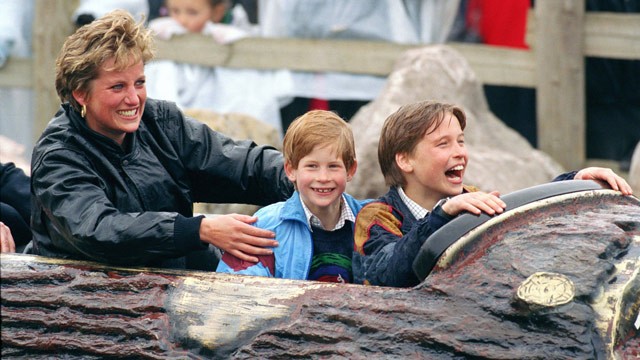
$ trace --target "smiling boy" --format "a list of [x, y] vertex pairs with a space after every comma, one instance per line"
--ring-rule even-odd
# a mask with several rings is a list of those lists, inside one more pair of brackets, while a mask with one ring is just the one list
[[[355, 242], [357, 254], [353, 259], [355, 282], [374, 285], [405, 287], [418, 285], [419, 281], [412, 268], [413, 261], [425, 240], [434, 232], [462, 212], [466, 211], [477, 215], [483, 212], [492, 215], [502, 213], [507, 205], [499, 198], [499, 192], [483, 192], [463, 184], [463, 177], [469, 160], [464, 141], [466, 117], [462, 109], [453, 105], [431, 101], [424, 101], [403, 106], [387, 118], [382, 128], [378, 150], [379, 163], [389, 191], [376, 201], [366, 205], [359, 213], [356, 221]], [[609, 169], [593, 167], [560, 175], [554, 180], [585, 179], [602, 180], [625, 195], [631, 194], [631, 189], [625, 180]]]
[[353, 136], [349, 125], [333, 112], [316, 110], [306, 113], [295, 120], [288, 129], [283, 140], [283, 149], [285, 160], [285, 171], [288, 177], [295, 185], [296, 191], [287, 201], [274, 204], [261, 209], [254, 215], [258, 217], [257, 227], [272, 230], [279, 245], [273, 249], [273, 255], [260, 257], [258, 263], [245, 262], [225, 252], [218, 266], [218, 272], [331, 282], [352, 282], [353, 235], [355, 216], [364, 204], [344, 192], [347, 184], [354, 176], [357, 166]]

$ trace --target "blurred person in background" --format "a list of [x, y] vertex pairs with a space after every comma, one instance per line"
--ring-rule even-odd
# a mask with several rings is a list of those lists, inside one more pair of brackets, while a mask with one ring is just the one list
[[[586, 129], [586, 155], [588, 159], [603, 159], [617, 161], [622, 171], [628, 171], [633, 151], [640, 141], [640, 82], [628, 80], [640, 78], [640, 60], [615, 59], [594, 57], [585, 57]], [[454, 30], [450, 36], [450, 41], [480, 42], [488, 45], [503, 46], [522, 49], [530, 48], [525, 42], [528, 12], [533, 10], [534, 0], [461, 0], [459, 13]], [[484, 85], [485, 94], [492, 112], [508, 126], [517, 131], [529, 141], [532, 146], [537, 147], [536, 89], [494, 85]], [[640, 13], [640, 2], [620, 0], [585, 0], [586, 12]]]
[[[457, 12], [459, 0], [411, 0], [399, 1], [377, 0], [269, 0], [258, 2], [258, 17], [262, 36], [316, 39], [341, 39], [386, 41], [403, 44], [432, 44], [445, 42], [452, 27]], [[386, 77], [379, 76], [333, 72], [313, 72], [293, 71], [293, 102], [282, 109], [283, 131], [287, 128], [291, 121], [304, 112], [315, 109], [336, 111], [342, 118], [348, 120], [365, 104], [377, 97], [386, 81]]]
[[[1, 0], [0, 5], [0, 72], [10, 59], [17, 58], [30, 58], [32, 54], [32, 31], [34, 8], [34, 0]], [[30, 88], [0, 87], [0, 134], [23, 146], [25, 150], [24, 156], [29, 158], [33, 144], [34, 105], [33, 92]], [[8, 162], [4, 158], [2, 162]]]
[[[272, 126], [282, 136], [280, 108], [290, 101], [289, 95], [291, 87], [290, 71], [286, 70], [273, 70], [237, 69], [222, 67], [215, 67], [164, 60], [155, 60], [146, 65], [148, 95], [154, 98], [175, 102], [181, 109], [204, 109], [219, 113], [244, 113]], [[175, 36], [187, 34], [200, 34], [210, 37], [219, 44], [227, 44], [251, 35], [244, 28], [221, 22], [231, 15], [231, 2], [227, 0], [166, 0], [165, 6], [169, 16], [155, 19], [149, 23], [149, 27], [159, 39], [168, 40]]]
[[128, 11], [128, 12], [139, 20], [144, 18], [146, 21], [149, 17], [151, 4], [157, 6], [153, 0], [80, 0], [78, 6], [75, 10], [72, 16], [72, 20], [77, 27], [79, 27], [90, 23], [96, 19], [101, 17], [107, 13], [116, 9], [120, 9]]

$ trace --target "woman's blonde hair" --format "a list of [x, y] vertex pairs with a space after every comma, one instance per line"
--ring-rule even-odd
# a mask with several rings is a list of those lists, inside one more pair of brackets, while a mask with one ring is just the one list
[[285, 159], [296, 169], [301, 159], [313, 151], [314, 147], [319, 146], [333, 146], [338, 155], [342, 159], [346, 169], [351, 169], [355, 162], [355, 143], [353, 137], [352, 131], [347, 122], [331, 111], [319, 110], [312, 110], [298, 117], [292, 122], [287, 130], [283, 140], [283, 151]]
[[123, 10], [115, 10], [100, 18], [79, 28], [76, 32], [67, 38], [56, 60], [56, 75], [55, 82], [56, 90], [61, 101], [70, 103], [73, 108], [80, 112], [80, 106], [72, 95], [74, 91], [89, 91], [90, 81], [96, 78], [100, 68], [106, 60], [114, 58], [114, 67], [106, 70], [123, 70], [132, 65], [142, 61], [146, 63], [154, 57], [154, 46], [152, 34], [144, 25], [144, 18], [138, 24], [129, 13]]

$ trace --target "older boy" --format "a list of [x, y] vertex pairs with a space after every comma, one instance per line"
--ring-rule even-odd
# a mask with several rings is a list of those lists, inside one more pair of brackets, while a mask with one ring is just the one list
[[287, 130], [283, 142], [286, 174], [295, 185], [296, 191], [287, 201], [274, 204], [261, 209], [255, 215], [258, 219], [255, 226], [273, 231], [280, 246], [273, 249], [273, 256], [261, 256], [258, 263], [246, 262], [225, 252], [216, 270], [220, 272], [294, 279], [302, 279], [332, 282], [352, 282], [353, 231], [356, 213], [361, 209], [363, 202], [356, 200], [344, 192], [347, 184], [355, 174], [357, 166], [353, 136], [350, 128], [345, 121], [332, 112], [318, 110], [308, 112], [295, 120]]
[[[355, 282], [375, 285], [404, 287], [415, 286], [420, 282], [412, 269], [413, 261], [427, 237], [463, 211], [479, 214], [484, 212], [490, 215], [502, 213], [506, 206], [496, 191], [488, 193], [463, 185], [463, 177], [468, 161], [468, 155], [464, 143], [465, 114], [459, 107], [437, 102], [425, 101], [404, 106], [388, 117], [383, 126], [378, 149], [378, 158], [385, 181], [390, 187], [389, 191], [377, 201], [366, 205], [360, 212], [356, 221], [355, 244], [358, 256], [354, 257], [354, 270]], [[631, 194], [631, 189], [625, 180], [609, 169], [599, 168], [587, 168], [580, 171], [563, 174], [554, 180], [583, 179], [604, 180], [614, 189], [626, 195]]]

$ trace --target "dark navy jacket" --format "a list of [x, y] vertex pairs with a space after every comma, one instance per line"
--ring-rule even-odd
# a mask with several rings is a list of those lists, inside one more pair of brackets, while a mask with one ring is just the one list
[[0, 164], [0, 220], [8, 226], [11, 232], [18, 252], [31, 240], [30, 219], [31, 214], [30, 191], [30, 183], [29, 176], [21, 169], [16, 167], [14, 163], [10, 162]]
[[356, 254], [353, 260], [354, 279], [356, 283], [383, 286], [408, 287], [417, 285], [419, 281], [412, 268], [413, 262], [426, 238], [453, 218], [442, 211], [432, 211], [422, 219], [417, 220], [402, 200], [396, 188], [392, 187], [388, 192], [377, 200], [368, 204], [361, 209], [357, 216], [354, 238]]
[[[413, 270], [413, 263], [423, 244], [430, 235], [454, 218], [443, 212], [441, 208], [437, 207], [422, 219], [417, 220], [402, 200], [396, 188], [394, 187], [377, 200], [364, 206], [357, 216], [354, 238], [356, 254], [353, 260], [354, 282], [380, 286], [411, 287], [419, 284], [419, 280]], [[560, 174], [553, 181], [571, 180], [575, 177], [576, 171]], [[476, 187], [464, 186], [464, 192], [476, 191]]]

